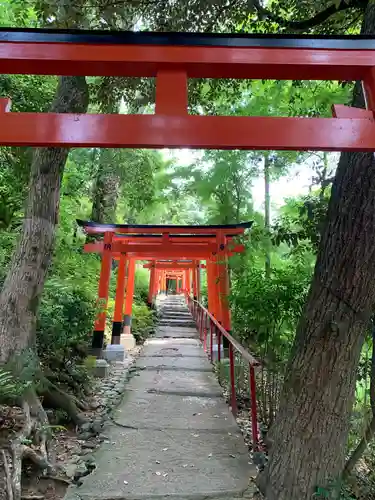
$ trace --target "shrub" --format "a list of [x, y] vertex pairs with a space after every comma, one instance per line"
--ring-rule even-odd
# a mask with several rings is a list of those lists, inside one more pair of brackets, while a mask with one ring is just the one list
[[133, 306], [132, 332], [138, 344], [146, 339], [150, 334], [153, 330], [154, 327], [155, 315], [154, 311], [150, 310], [146, 305], [142, 304], [138, 304], [134, 303]]

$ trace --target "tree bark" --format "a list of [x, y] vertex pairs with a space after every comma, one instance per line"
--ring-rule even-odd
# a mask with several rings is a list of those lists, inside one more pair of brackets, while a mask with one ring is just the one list
[[[121, 180], [119, 170], [117, 157], [117, 151], [112, 149], [101, 149], [99, 156], [99, 164], [93, 191], [93, 200], [91, 220], [100, 223], [115, 223], [117, 204], [119, 194]], [[109, 102], [102, 111], [106, 113], [118, 113], [120, 108], [120, 103], [114, 104], [114, 99], [111, 95]]]
[[[310, 500], [317, 487], [327, 488], [329, 484], [340, 480], [344, 465], [350, 418], [355, 392], [356, 372], [365, 335], [365, 331], [372, 313], [375, 300], [375, 162], [373, 153], [343, 153], [340, 158], [332, 189], [326, 224], [322, 236], [312, 283], [302, 319], [299, 324], [286, 376], [279, 412], [269, 434], [271, 445], [268, 468], [260, 476], [258, 482], [268, 500]], [[375, 2], [369, 2], [365, 15], [362, 33], [373, 34], [375, 30]], [[363, 97], [361, 87], [358, 83], [355, 88], [353, 104], [358, 107], [363, 107]]]
[[[54, 247], [56, 225], [58, 221], [60, 190], [62, 177], [69, 150], [65, 148], [39, 148], [34, 151], [32, 162], [26, 211], [22, 233], [17, 247], [13, 255], [9, 270], [0, 297], [0, 363], [8, 361], [13, 354], [17, 354], [34, 343], [34, 337], [36, 315], [39, 307], [40, 299]], [[56, 98], [51, 111], [63, 113], [85, 113], [88, 105], [88, 88], [84, 77], [62, 77], [59, 82]]]
[[91, 219], [96, 222], [103, 223], [114, 223], [116, 215], [117, 202], [119, 194], [120, 184], [120, 177], [114, 155], [113, 150], [109, 149], [102, 149], [100, 153], [99, 166], [94, 187], [93, 200]]
[[266, 237], [267, 237], [265, 259], [265, 274], [266, 278], [269, 278], [271, 274], [271, 267], [270, 244], [269, 238], [270, 226], [270, 161], [269, 154], [265, 154], [264, 159], [264, 176], [265, 198], [265, 229], [267, 234]]

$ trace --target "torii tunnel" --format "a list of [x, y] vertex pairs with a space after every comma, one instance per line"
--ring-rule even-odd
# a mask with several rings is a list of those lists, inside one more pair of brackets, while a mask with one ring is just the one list
[[174, 280], [176, 284], [176, 293], [182, 293], [196, 301], [200, 301], [201, 277], [200, 268], [206, 268], [207, 276], [208, 311], [229, 334], [231, 330], [231, 319], [228, 301], [229, 287], [228, 256], [244, 251], [244, 245], [236, 243], [235, 238], [244, 234], [245, 229], [250, 229], [252, 222], [230, 225], [185, 226], [100, 224], [89, 221], [77, 220], [77, 224], [88, 234], [103, 234], [103, 239], [84, 245], [84, 252], [95, 252], [101, 254], [101, 268], [98, 295], [99, 310], [95, 323], [92, 339], [92, 351], [94, 355], [101, 356], [104, 342], [109, 286], [113, 259], [118, 261], [116, 294], [112, 328], [111, 344], [128, 344], [131, 333], [131, 322], [135, 277], [135, 269], [136, 261], [148, 261], [143, 266], [150, 269], [148, 304], [152, 306], [157, 293], [167, 293], [168, 281]]

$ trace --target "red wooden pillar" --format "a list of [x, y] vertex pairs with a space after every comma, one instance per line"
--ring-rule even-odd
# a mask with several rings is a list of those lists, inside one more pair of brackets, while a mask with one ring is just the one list
[[176, 276], [176, 293], [179, 294], [180, 292], [180, 280], [178, 276]]
[[155, 296], [156, 297], [159, 292], [160, 288], [160, 272], [157, 268], [155, 271], [155, 275], [153, 291], [153, 300]]
[[160, 289], [160, 293], [165, 294], [166, 292], [166, 271], [164, 270], [161, 271]]
[[154, 289], [156, 274], [155, 264], [153, 263], [151, 268], [150, 271], [149, 291], [148, 294], [148, 305], [152, 307]]
[[122, 331], [123, 322], [123, 312], [125, 292], [125, 284], [127, 268], [127, 258], [126, 254], [121, 254], [120, 256], [118, 268], [117, 281], [115, 303], [114, 315], [112, 327], [112, 337], [111, 344], [120, 344], [120, 339]]
[[208, 305], [208, 309], [211, 314], [216, 317], [215, 304], [215, 291], [214, 272], [213, 265], [211, 261], [207, 260], [206, 264], [207, 280], [207, 285]]
[[[231, 334], [231, 314], [229, 304], [229, 283], [228, 262], [228, 258], [226, 254], [221, 253], [218, 257], [217, 267], [218, 271], [218, 286], [219, 292], [220, 314], [221, 318], [220, 321], [223, 327]], [[225, 236], [219, 233], [219, 241], [221, 246], [226, 245]], [[223, 340], [223, 347], [225, 348], [229, 347], [229, 343], [225, 337]]]
[[222, 325], [222, 316], [220, 295], [219, 280], [219, 270], [218, 266], [217, 257], [214, 257], [212, 261], [213, 292], [213, 298], [215, 317]]
[[135, 271], [136, 263], [135, 259], [130, 259], [128, 266], [128, 271], [126, 293], [125, 305], [124, 316], [124, 334], [131, 334], [132, 311], [133, 299], [134, 294], [135, 276]]
[[98, 298], [98, 305], [99, 311], [95, 323], [92, 339], [92, 354], [97, 357], [101, 357], [104, 341], [104, 337], [106, 322], [106, 315], [108, 300], [108, 296], [112, 262], [112, 253], [111, 253], [113, 233], [107, 232], [104, 235], [104, 249], [102, 255], [101, 268], [99, 281]]
[[190, 297], [191, 291], [191, 271], [192, 270], [188, 269], [186, 271], [186, 292]]
[[187, 292], [186, 285], [186, 273], [184, 270], [182, 273], [182, 280], [181, 278], [182, 284], [182, 292], [185, 294]]
[[196, 267], [197, 285], [197, 299], [199, 303], [201, 300], [201, 278], [200, 265], [200, 261], [196, 261]]
[[192, 279], [193, 283], [193, 296], [194, 300], [197, 300], [198, 295], [197, 290], [197, 261], [193, 259]]

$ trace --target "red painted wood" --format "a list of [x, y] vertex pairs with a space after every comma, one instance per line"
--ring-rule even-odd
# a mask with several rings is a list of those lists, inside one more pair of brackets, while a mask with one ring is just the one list
[[7, 146], [117, 147], [152, 148], [181, 148], [188, 147], [200, 149], [297, 150], [338, 151], [375, 151], [375, 122], [366, 119], [254, 117], [208, 116], [126, 115], [90, 115], [27, 113], [0, 113], [0, 144]]
[[368, 70], [375, 66], [375, 50], [300, 49], [296, 48], [226, 47], [170, 46], [146, 45], [96, 45], [31, 42], [0, 42], [0, 73], [11, 74], [85, 75], [151, 77], [155, 77], [160, 70], [185, 70], [189, 78], [299, 79], [338, 80], [364, 80]]

